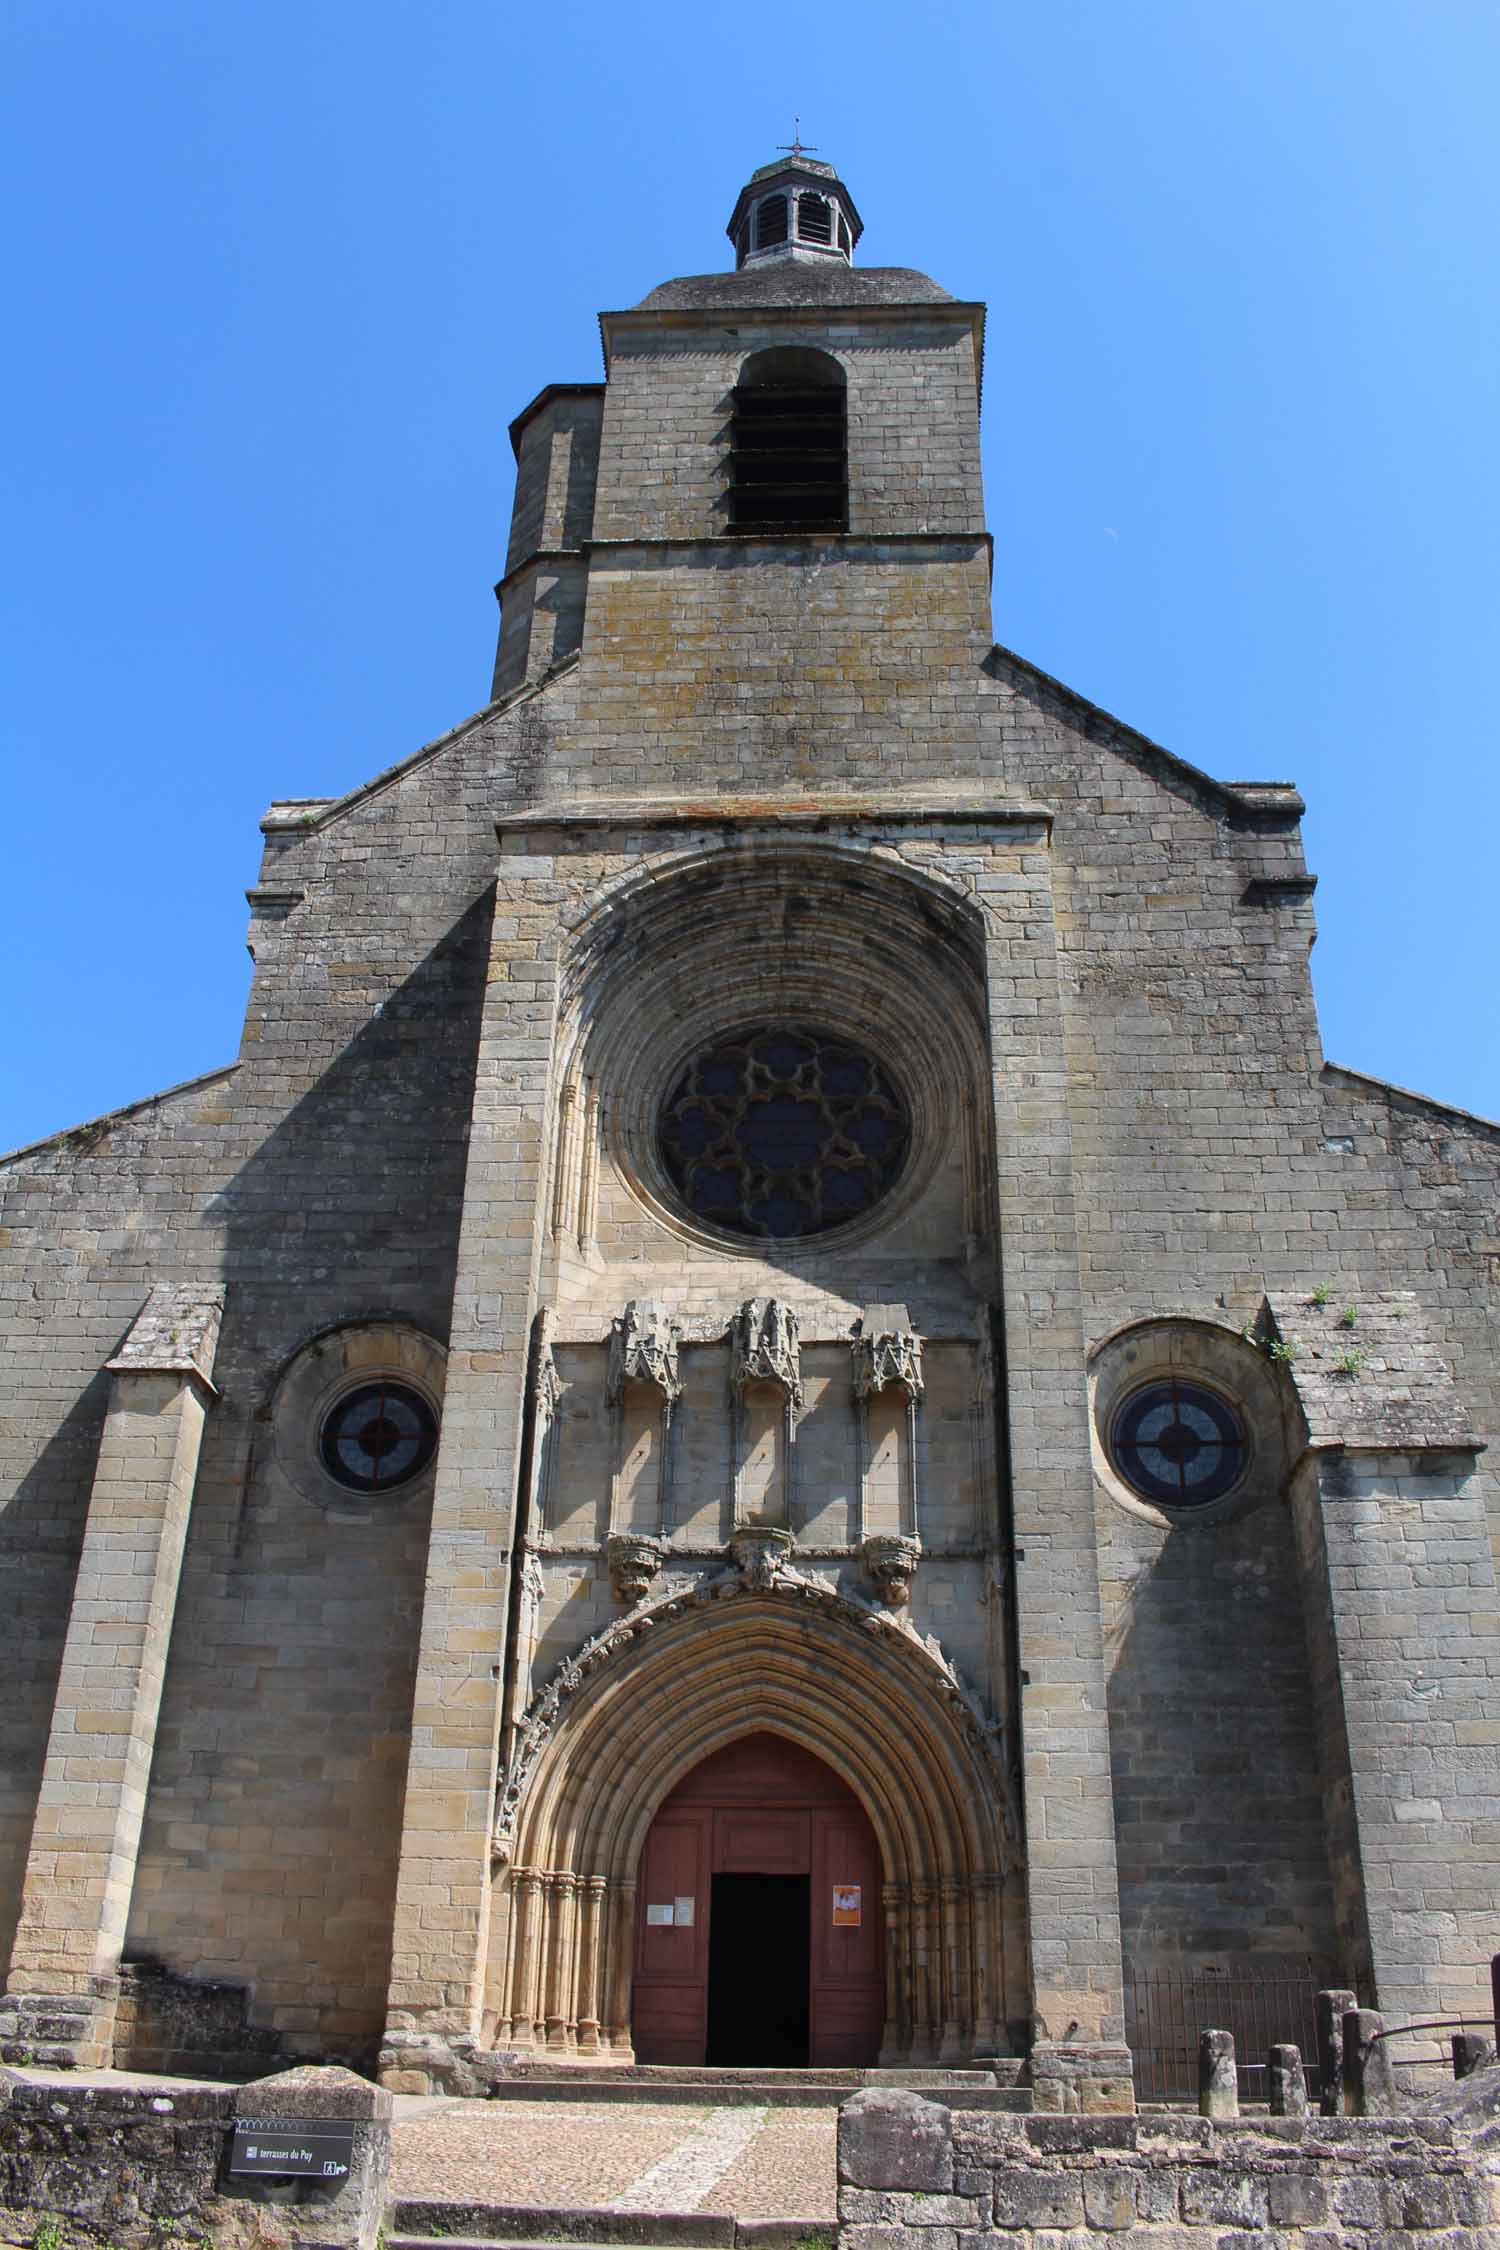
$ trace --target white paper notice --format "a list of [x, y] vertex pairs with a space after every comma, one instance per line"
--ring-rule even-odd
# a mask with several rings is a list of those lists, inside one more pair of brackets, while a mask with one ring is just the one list
[[675, 1910], [674, 1919], [676, 1927], [693, 1927], [695, 1918], [695, 1902], [693, 1897], [679, 1897], [674, 1900]]
[[646, 1918], [648, 1926], [672, 1926], [674, 1922], [674, 1908], [671, 1902], [659, 1904], [647, 1903]]

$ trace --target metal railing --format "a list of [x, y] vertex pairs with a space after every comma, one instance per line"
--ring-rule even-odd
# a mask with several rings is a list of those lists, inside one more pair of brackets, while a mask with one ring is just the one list
[[1488, 2017], [1444, 2016], [1389, 2023], [1350, 1989], [1322, 1985], [1315, 1961], [1233, 1972], [1160, 1965], [1126, 1972], [1126, 2034], [1134, 2054], [1137, 2098], [1146, 2103], [1197, 2103], [1205, 2117], [1232, 2118], [1242, 2103], [1266, 2103], [1275, 2114], [1303, 2115], [1311, 2103], [1328, 2114], [1387, 2115], [1495, 2063], [1500, 2034], [1500, 1961], [1500, 1954], [1491, 1961], [1492, 2012]]
[[1309, 2092], [1316, 2102], [1321, 2092], [1316, 2015], [1316, 1993], [1331, 1981], [1325, 1969], [1310, 1959], [1305, 1962], [1279, 1962], [1274, 1969], [1225, 1972], [1158, 1966], [1127, 1971], [1125, 1983], [1126, 2037], [1135, 2059], [1137, 2099], [1148, 2102], [1197, 2102], [1199, 2035], [1209, 2024], [1233, 2033], [1240, 2100], [1257, 2104], [1267, 2099], [1267, 2055], [1272, 2044], [1295, 2044], [1304, 2056]]

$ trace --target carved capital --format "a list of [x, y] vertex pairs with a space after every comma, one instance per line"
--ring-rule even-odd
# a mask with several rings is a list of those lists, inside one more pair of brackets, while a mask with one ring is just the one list
[[854, 1396], [864, 1400], [892, 1386], [903, 1388], [910, 1399], [917, 1400], [923, 1393], [922, 1342], [907, 1318], [905, 1306], [869, 1307], [858, 1334], [852, 1340]]
[[782, 1527], [769, 1525], [746, 1525], [736, 1530], [729, 1542], [729, 1553], [746, 1587], [758, 1591], [768, 1590], [787, 1566], [794, 1543], [792, 1534]]
[[630, 1607], [646, 1598], [661, 1566], [664, 1554], [663, 1542], [650, 1536], [631, 1534], [611, 1534], [606, 1541], [605, 1554], [613, 1592], [616, 1600]]
[[909, 1600], [912, 1580], [922, 1553], [919, 1539], [903, 1534], [876, 1534], [867, 1538], [860, 1550], [860, 1557], [867, 1578], [882, 1604], [891, 1609], [903, 1608]]
[[637, 1382], [653, 1385], [670, 1405], [682, 1395], [678, 1368], [679, 1326], [657, 1301], [632, 1299], [612, 1323], [606, 1389], [608, 1404], [617, 1404], [627, 1384]]
[[734, 1317], [731, 1332], [731, 1385], [738, 1394], [756, 1383], [773, 1382], [782, 1388], [795, 1408], [802, 1405], [799, 1326], [795, 1312], [787, 1304], [772, 1298], [754, 1298], [745, 1302]]

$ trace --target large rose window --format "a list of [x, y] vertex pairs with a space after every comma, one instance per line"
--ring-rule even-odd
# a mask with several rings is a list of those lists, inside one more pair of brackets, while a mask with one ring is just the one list
[[701, 1220], [734, 1234], [784, 1240], [818, 1234], [862, 1216], [880, 1200], [902, 1169], [911, 1137], [906, 1104], [890, 1075], [867, 1050], [806, 1025], [758, 1026], [721, 1038], [695, 1056], [674, 1084], [659, 1112], [658, 1144], [665, 1171], [688, 1208]]

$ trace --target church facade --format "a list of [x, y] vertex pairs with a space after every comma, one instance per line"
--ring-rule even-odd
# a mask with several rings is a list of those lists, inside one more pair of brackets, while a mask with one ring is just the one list
[[672, 281], [602, 321], [606, 380], [548, 386], [511, 426], [518, 474], [492, 701], [347, 797], [274, 804], [249, 912], [254, 981], [235, 1064], [4, 1160], [0, 1259], [8, 1334], [3, 1533], [12, 1599], [0, 1720], [0, 2055], [247, 2070], [272, 2054], [348, 2058], [404, 2090], [470, 2085], [489, 2056], [585, 2063], [1024, 2064], [1042, 2100], [1129, 2104], [1134, 1991], [1171, 1974], [1355, 1989], [1395, 2020], [1487, 2014], [1500, 1843], [1500, 1508], [1486, 1446], [1500, 1410], [1500, 1128], [1322, 1061], [1309, 977], [1313, 898], [1290, 784], [1212, 780], [993, 643], [978, 447], [984, 311], [912, 271], [856, 265], [860, 215], [838, 175], [800, 153], [753, 176], [730, 217], [733, 270]]

